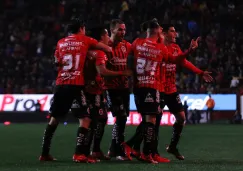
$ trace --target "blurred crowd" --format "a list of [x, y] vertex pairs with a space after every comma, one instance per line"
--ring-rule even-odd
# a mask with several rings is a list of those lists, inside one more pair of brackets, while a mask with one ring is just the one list
[[[140, 33], [140, 24], [144, 21], [156, 17], [162, 23], [169, 23], [174, 24], [178, 32], [178, 42], [183, 51], [189, 46], [190, 40], [200, 35], [202, 38], [199, 49], [191, 55], [188, 59], [198, 67], [204, 70], [211, 71], [215, 81], [211, 84], [206, 84], [197, 76], [189, 71], [179, 67], [178, 70], [176, 83], [180, 93], [228, 93], [238, 91], [242, 88], [243, 50], [243, 35], [242, 30], [243, 16], [243, 1], [239, 0], [130, 0], [43, 0], [39, 1], [27, 0], [0, 0], [0, 60], [0, 93], [51, 93], [56, 75], [53, 63], [53, 54], [57, 41], [66, 35], [66, 26], [70, 18], [79, 15], [83, 15], [87, 21], [87, 28], [94, 27], [101, 24], [108, 25], [110, 20], [116, 18], [120, 18], [125, 21], [127, 28], [126, 40], [132, 42]], [[193, 33], [188, 29], [189, 23], [196, 23]]]

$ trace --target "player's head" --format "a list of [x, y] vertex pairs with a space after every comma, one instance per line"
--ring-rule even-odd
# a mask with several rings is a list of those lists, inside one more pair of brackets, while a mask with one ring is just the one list
[[80, 18], [82, 17], [75, 17], [73, 18], [72, 18], [68, 26], [68, 32], [70, 33], [77, 34], [82, 33], [80, 34], [85, 34], [85, 23], [83, 19]]
[[110, 40], [108, 31], [107, 30], [105, 27], [97, 27], [90, 30], [91, 31], [90, 36], [95, 39], [102, 42], [102, 43], [107, 44], [108, 44], [109, 40]]
[[140, 26], [141, 30], [141, 32], [146, 32], [147, 30], [149, 21], [147, 21], [143, 22]]
[[174, 25], [169, 24], [165, 24], [164, 26], [163, 24], [163, 32], [165, 36], [166, 41], [173, 43], [177, 42], [176, 41], [177, 33], [175, 29]]
[[110, 30], [112, 35], [114, 36], [116, 40], [121, 41], [123, 40], [126, 32], [126, 28], [125, 24], [122, 20], [118, 19], [115, 19], [111, 21], [110, 26]]
[[157, 19], [152, 19], [154, 20], [150, 20], [148, 23], [147, 28], [147, 33], [151, 34], [149, 35], [154, 35], [158, 36], [159, 35], [161, 31], [161, 27], [158, 22]]

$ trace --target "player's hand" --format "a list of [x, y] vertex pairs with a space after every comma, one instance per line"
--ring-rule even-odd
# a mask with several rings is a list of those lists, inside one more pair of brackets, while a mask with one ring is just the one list
[[195, 50], [198, 46], [198, 42], [202, 39], [199, 37], [195, 40], [193, 39], [191, 40], [190, 49]]
[[128, 76], [132, 76], [133, 73], [132, 70], [126, 69], [128, 70], [123, 71], [122, 74], [123, 75]]
[[205, 82], [212, 82], [213, 80], [212, 76], [210, 74], [213, 72], [204, 71], [202, 75], [203, 78]]

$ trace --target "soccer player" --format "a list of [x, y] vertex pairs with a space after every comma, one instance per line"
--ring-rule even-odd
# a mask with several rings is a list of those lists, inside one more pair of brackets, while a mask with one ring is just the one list
[[[127, 70], [121, 71], [111, 71], [106, 68], [107, 57], [104, 51], [98, 50], [89, 50], [85, 64], [85, 69], [84, 73], [85, 77], [85, 86], [86, 96], [89, 103], [90, 113], [92, 120], [89, 130], [89, 136], [86, 141], [86, 155], [88, 156], [90, 152], [90, 147], [93, 140], [93, 148], [91, 153], [91, 157], [95, 159], [104, 160], [109, 160], [108, 156], [104, 155], [100, 148], [100, 144], [103, 136], [105, 127], [107, 120], [107, 112], [104, 95], [103, 96], [104, 86], [104, 77], [111, 76], [131, 76], [131, 71]], [[110, 39], [108, 32], [104, 27], [97, 27], [92, 29], [91, 30], [91, 37], [107, 45]], [[75, 103], [72, 108], [72, 112], [76, 113], [79, 111], [75, 107]]]
[[55, 62], [58, 67], [58, 74], [56, 80], [56, 86], [54, 94], [53, 101], [50, 108], [50, 113], [51, 117], [49, 122], [44, 133], [42, 145], [42, 153], [39, 159], [41, 161], [52, 161], [56, 159], [51, 156], [49, 152], [53, 135], [59, 123], [60, 119], [66, 115], [71, 107], [74, 100], [76, 100], [77, 104], [80, 108], [80, 113], [76, 116], [79, 120], [79, 127], [77, 133], [77, 139], [75, 153], [73, 156], [73, 160], [76, 162], [88, 162], [92, 163], [96, 161], [91, 159], [85, 156], [84, 144], [87, 134], [90, 122], [88, 104], [86, 100], [86, 96], [84, 90], [84, 77], [83, 70], [87, 52], [89, 48], [99, 49], [103, 50], [107, 52], [111, 52], [110, 47], [100, 42], [97, 42], [95, 39], [85, 36], [85, 25], [83, 21], [79, 18], [73, 18], [69, 26], [70, 35], [66, 37], [59, 40], [56, 47], [55, 56]]
[[[173, 126], [173, 129], [172, 138], [169, 146], [166, 148], [167, 152], [173, 154], [176, 158], [180, 160], [184, 160], [184, 156], [180, 154], [177, 148], [177, 145], [180, 139], [181, 133], [184, 125], [185, 119], [185, 114], [181, 100], [176, 88], [176, 71], [177, 65], [175, 64], [170, 63], [166, 63], [162, 66], [165, 67], [165, 71], [164, 92], [165, 94], [164, 99], [165, 105], [167, 105], [171, 113], [175, 115], [176, 121]], [[168, 49], [169, 53], [175, 56], [179, 55], [183, 53], [179, 46], [176, 43], [176, 38], [177, 34], [175, 29], [173, 25], [163, 25], [163, 30], [165, 38], [164, 42]], [[183, 67], [188, 69], [196, 74], [200, 75], [206, 82], [210, 82], [214, 79], [210, 76], [210, 72], [200, 70], [187, 60], [184, 60], [179, 64]]]
[[[147, 38], [139, 38], [134, 41], [132, 45], [131, 51], [128, 62], [129, 64], [129, 68], [133, 70], [135, 74], [134, 77], [135, 77], [134, 94], [137, 107], [138, 110], [145, 119], [143, 122], [144, 126], [143, 135], [144, 145], [143, 150], [143, 154], [141, 155], [141, 159], [148, 162], [153, 163], [159, 163], [153, 159], [154, 146], [155, 134], [155, 129], [156, 115], [160, 114], [160, 92], [159, 92], [161, 85], [161, 71], [160, 66], [161, 62], [165, 61], [178, 62], [184, 59], [188, 53], [182, 55], [177, 57], [168, 57], [168, 52], [166, 47], [162, 44], [158, 42], [158, 35], [161, 29], [157, 21], [153, 20], [149, 22], [147, 32]], [[191, 48], [195, 48], [194, 46], [195, 42], [192, 41]], [[125, 151], [129, 159], [129, 152]]]
[[[129, 115], [130, 94], [130, 90], [128, 84], [128, 76], [118, 76], [114, 77], [105, 77], [105, 83], [107, 90], [106, 92], [107, 96], [107, 102], [110, 107], [113, 117], [116, 117], [116, 121], [113, 128], [112, 133], [112, 139], [110, 147], [108, 154], [111, 157], [116, 157], [117, 160], [128, 160], [125, 156], [124, 151], [121, 144], [124, 140], [125, 137], [124, 134], [126, 122]], [[127, 58], [129, 50], [130, 50], [131, 44], [124, 40], [125, 33], [126, 31], [126, 27], [124, 22], [118, 19], [111, 20], [110, 27], [111, 35], [109, 45], [112, 49], [112, 54], [107, 56], [108, 60], [106, 65], [107, 69], [114, 71], [124, 71], [127, 67]]]

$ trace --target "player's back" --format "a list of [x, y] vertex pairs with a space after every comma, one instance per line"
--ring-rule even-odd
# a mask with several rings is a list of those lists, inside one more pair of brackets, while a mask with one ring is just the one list
[[58, 41], [57, 48], [56, 47], [55, 57], [56, 63], [60, 64], [58, 68], [58, 74], [56, 84], [58, 85], [62, 84], [75, 85], [84, 85], [84, 82], [83, 69], [87, 53], [88, 50], [91, 45], [96, 45], [97, 41], [84, 35], [81, 35], [73, 34]]
[[135, 83], [135, 87], [140, 88], [138, 87], [152, 88], [158, 90], [160, 89], [161, 76], [160, 69], [161, 69], [160, 65], [162, 61], [163, 57], [163, 49], [161, 48], [161, 44], [157, 43], [156, 41], [152, 41], [149, 39], [137, 38], [134, 42], [132, 46], [133, 51], [135, 59], [136, 73]]
[[87, 58], [85, 62], [84, 72], [85, 80], [85, 88], [88, 93], [95, 94], [100, 94], [103, 92], [104, 88], [104, 79], [97, 71], [96, 66], [99, 65], [105, 64], [106, 60], [107, 60], [106, 55], [103, 51], [97, 50], [90, 50], [89, 52], [88, 50]]

